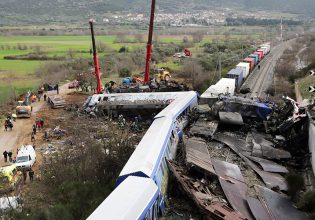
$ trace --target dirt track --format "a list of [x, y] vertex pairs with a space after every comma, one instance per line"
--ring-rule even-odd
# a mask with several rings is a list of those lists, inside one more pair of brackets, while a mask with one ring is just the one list
[[[15, 123], [14, 121], [14, 126], [12, 131], [4, 131], [4, 127], [3, 126], [0, 130], [0, 150], [2, 159], [0, 160], [0, 164], [1, 166], [5, 164], [3, 158], [2, 154], [5, 150], [14, 152], [13, 153], [13, 157], [15, 157], [17, 152], [16, 151], [17, 148], [24, 144], [30, 144], [31, 142], [31, 137], [32, 125], [34, 124], [36, 117], [40, 117], [40, 115], [36, 115], [38, 111], [43, 108], [48, 107], [46, 102], [44, 102], [42, 97], [41, 102], [36, 102], [32, 104], [33, 108], [33, 110], [31, 118], [25, 118], [17, 119]], [[66, 84], [60, 87], [60, 94], [62, 95], [66, 94], [69, 90], [66, 88], [68, 88], [68, 84]], [[41, 135], [43, 134], [38, 134]]]

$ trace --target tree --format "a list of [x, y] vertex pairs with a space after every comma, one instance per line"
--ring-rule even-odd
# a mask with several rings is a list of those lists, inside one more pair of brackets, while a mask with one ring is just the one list
[[192, 35], [194, 44], [195, 43], [199, 43], [203, 40], [204, 34], [203, 33], [199, 31], [200, 32], [194, 32]]
[[130, 77], [131, 75], [131, 71], [130, 70], [126, 68], [123, 68], [119, 70], [119, 77]]

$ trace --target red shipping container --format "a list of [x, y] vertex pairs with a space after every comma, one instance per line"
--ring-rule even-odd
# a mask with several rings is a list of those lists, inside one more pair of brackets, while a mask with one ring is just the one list
[[259, 61], [261, 61], [263, 57], [262, 53], [257, 51], [255, 51], [254, 54], [257, 54], [259, 57]]
[[255, 65], [255, 59], [254, 58], [250, 58], [248, 57], [244, 59], [244, 62], [250, 63], [250, 69], [253, 70]]

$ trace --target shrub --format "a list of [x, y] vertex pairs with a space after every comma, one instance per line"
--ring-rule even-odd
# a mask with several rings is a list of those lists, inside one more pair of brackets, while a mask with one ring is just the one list
[[131, 75], [131, 71], [130, 70], [126, 68], [123, 68], [119, 70], [119, 77], [130, 77]]

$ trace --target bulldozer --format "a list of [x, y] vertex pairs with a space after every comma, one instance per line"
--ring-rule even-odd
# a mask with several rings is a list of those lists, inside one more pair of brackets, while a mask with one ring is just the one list
[[157, 70], [156, 79], [158, 81], [169, 81], [171, 77], [171, 70], [167, 67], [161, 67], [161, 68]]
[[32, 107], [30, 103], [31, 94], [30, 90], [25, 97], [23, 101], [18, 101], [18, 103], [16, 109], [16, 117], [19, 118], [30, 118], [31, 116], [32, 111]]

